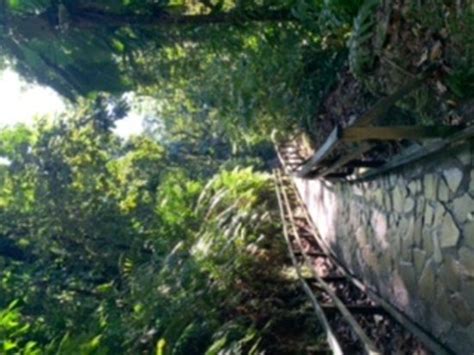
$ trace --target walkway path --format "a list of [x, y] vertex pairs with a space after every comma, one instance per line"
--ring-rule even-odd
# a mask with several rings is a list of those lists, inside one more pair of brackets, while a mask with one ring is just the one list
[[356, 275], [363, 279], [380, 294], [457, 353], [469, 354], [474, 347], [474, 144], [470, 143], [458, 149], [405, 168], [395, 173], [362, 183], [330, 183], [326, 181], [295, 179], [296, 185], [322, 237], [329, 244], [340, 260]]

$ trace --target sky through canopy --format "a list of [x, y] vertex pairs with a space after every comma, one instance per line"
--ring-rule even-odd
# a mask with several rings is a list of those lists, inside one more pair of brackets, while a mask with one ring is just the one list
[[[63, 112], [67, 109], [65, 101], [54, 91], [49, 88], [37, 85], [27, 83], [21, 79], [17, 73], [10, 69], [7, 69], [0, 74], [0, 96], [2, 99], [0, 105], [0, 127], [17, 124], [18, 123], [31, 124], [35, 116], [39, 115], [56, 114]], [[139, 134], [142, 130], [142, 117], [137, 113], [132, 111], [127, 117], [118, 122], [115, 131], [120, 137], [127, 137], [134, 134]]]

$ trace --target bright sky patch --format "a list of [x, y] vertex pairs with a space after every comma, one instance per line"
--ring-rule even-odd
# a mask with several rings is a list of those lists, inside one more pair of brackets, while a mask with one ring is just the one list
[[30, 124], [35, 115], [42, 115], [59, 113], [65, 110], [65, 104], [61, 97], [52, 90], [48, 88], [36, 85], [30, 85], [23, 81], [14, 71], [7, 69], [0, 76], [0, 95], [1, 99], [0, 108], [0, 126], [13, 125], [17, 123], [21, 123]]
[[[31, 124], [35, 116], [52, 115], [58, 114], [66, 110], [66, 106], [65, 102], [56, 92], [49, 88], [37, 85], [29, 84], [22, 80], [17, 73], [9, 68], [0, 74], [0, 95], [1, 99], [0, 106], [0, 127], [17, 124], [18, 123]], [[132, 111], [128, 116], [117, 123], [115, 133], [122, 137], [127, 137], [131, 135], [142, 133], [142, 117], [137, 113]]]

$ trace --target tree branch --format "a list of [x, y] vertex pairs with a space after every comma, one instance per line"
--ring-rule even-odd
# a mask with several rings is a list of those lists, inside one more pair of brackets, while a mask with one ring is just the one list
[[72, 21], [75, 26], [83, 28], [118, 27], [130, 26], [135, 27], [156, 27], [178, 25], [206, 25], [227, 24], [231, 25], [249, 22], [274, 22], [291, 21], [295, 20], [289, 11], [258, 11], [250, 13], [231, 12], [205, 15], [176, 15], [163, 12], [158, 14], [148, 15], [143, 15], [131, 14], [127, 15], [110, 13], [94, 9], [82, 8], [77, 10], [72, 14]]

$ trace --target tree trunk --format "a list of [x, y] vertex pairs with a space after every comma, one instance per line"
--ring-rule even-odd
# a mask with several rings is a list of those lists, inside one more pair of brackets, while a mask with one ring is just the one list
[[[256, 11], [249, 13], [232, 12], [202, 15], [177, 15], [164, 12], [151, 15], [129, 14], [120, 14], [107, 12], [93, 8], [75, 8], [70, 14], [64, 28], [77, 29], [98, 29], [120, 27], [131, 27], [156, 29], [160, 28], [164, 29], [176, 26], [200, 26], [226, 24], [229, 25], [264, 22], [286, 22], [296, 20], [289, 11]], [[41, 14], [20, 16], [7, 16], [9, 20], [3, 19], [4, 24], [18, 40], [25, 41], [36, 39], [51, 41], [57, 38], [60, 34], [61, 26], [56, 23], [52, 23], [46, 12]]]
[[72, 23], [73, 27], [88, 28], [115, 27], [123, 27], [127, 26], [136, 27], [147, 27], [152, 28], [178, 25], [191, 26], [226, 24], [232, 25], [235, 24], [244, 24], [250, 22], [276, 22], [291, 21], [295, 18], [287, 11], [270, 11], [264, 12], [242, 13], [232, 12], [216, 14], [202, 15], [176, 15], [167, 13], [163, 13], [154, 15], [129, 15], [115, 14], [99, 11], [95, 9], [77, 9], [72, 15]]

